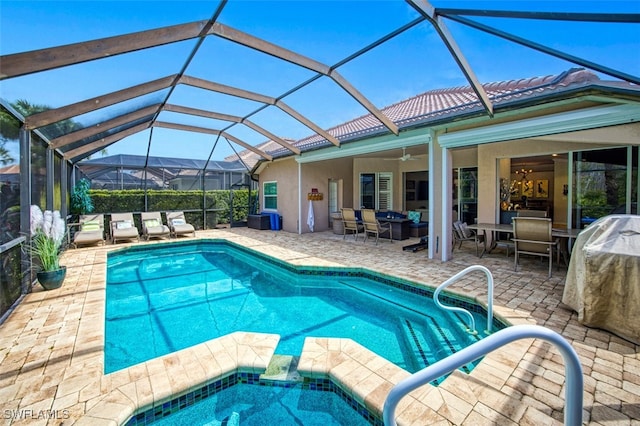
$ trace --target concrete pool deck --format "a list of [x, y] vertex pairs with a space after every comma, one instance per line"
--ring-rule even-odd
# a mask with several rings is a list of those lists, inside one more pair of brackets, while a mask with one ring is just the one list
[[[68, 266], [67, 278], [61, 289], [45, 292], [37, 285], [0, 327], [0, 404], [5, 424], [120, 424], [137, 410], [199, 386], [236, 368], [259, 372], [265, 368], [278, 340], [277, 336], [251, 333], [236, 333], [107, 375], [103, 375], [104, 301], [106, 252], [127, 246], [120, 244], [66, 251], [62, 262]], [[639, 347], [606, 331], [584, 327], [577, 320], [577, 315], [561, 303], [565, 271], [557, 269], [549, 280], [544, 264], [529, 259], [514, 273], [512, 258], [498, 252], [478, 259], [472, 246], [455, 251], [454, 260], [446, 263], [426, 259], [425, 252], [402, 252], [402, 246], [412, 241], [375, 244], [327, 232], [301, 235], [241, 228], [197, 232], [197, 238], [223, 238], [297, 265], [364, 267], [434, 287], [472, 263], [488, 267], [494, 276], [496, 313], [513, 324], [527, 322], [545, 326], [563, 335], [579, 354], [584, 374], [584, 423], [596, 425], [640, 424], [640, 358]], [[400, 405], [398, 424], [561, 424], [564, 405], [564, 362], [556, 349], [542, 340], [526, 339], [508, 345], [487, 357], [470, 375], [455, 373], [437, 388], [423, 387]], [[298, 367], [303, 374], [329, 376], [372, 410], [378, 410], [391, 385], [408, 374], [349, 341], [338, 339], [307, 339]], [[451, 287], [449, 291], [486, 302], [486, 280], [483, 274], [473, 273]]]

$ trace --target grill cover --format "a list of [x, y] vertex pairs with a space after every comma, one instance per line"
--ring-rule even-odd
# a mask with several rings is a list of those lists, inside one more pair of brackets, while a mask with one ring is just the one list
[[570, 262], [562, 301], [578, 312], [578, 321], [587, 326], [601, 328], [612, 332], [636, 344], [640, 344], [640, 215], [610, 215], [599, 219], [579, 234], [574, 247]]

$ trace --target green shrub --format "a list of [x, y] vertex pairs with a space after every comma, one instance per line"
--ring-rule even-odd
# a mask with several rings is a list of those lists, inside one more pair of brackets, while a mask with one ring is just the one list
[[[147, 211], [184, 211], [188, 221], [198, 229], [205, 229], [202, 217], [203, 204], [207, 211], [207, 228], [212, 228], [219, 224], [229, 224], [230, 212], [230, 190], [216, 190], [206, 191], [204, 195], [202, 191], [194, 190], [147, 190]], [[90, 190], [89, 192], [94, 205], [94, 211], [99, 213], [138, 212], [145, 211], [145, 190]], [[233, 221], [245, 220], [249, 213], [248, 208], [249, 190], [233, 190], [234, 204]], [[253, 190], [251, 195], [255, 201], [257, 192]]]

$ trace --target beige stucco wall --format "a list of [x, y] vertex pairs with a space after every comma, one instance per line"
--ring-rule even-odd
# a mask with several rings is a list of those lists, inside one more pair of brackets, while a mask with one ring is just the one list
[[[342, 180], [344, 206], [338, 207], [352, 207], [353, 192], [352, 167], [353, 160], [349, 158], [322, 161], [298, 165], [294, 157], [267, 163], [260, 172], [260, 189], [264, 182], [273, 181], [278, 182], [278, 211], [283, 217], [283, 230], [289, 232], [310, 232], [307, 222], [309, 207], [307, 195], [314, 188], [324, 195], [321, 201], [313, 201], [314, 217], [314, 231], [319, 232], [329, 229], [328, 192], [328, 183], [330, 179]], [[264, 201], [260, 200], [262, 207]]]
[[[297, 232], [298, 202], [298, 195], [299, 191], [298, 184], [298, 165], [293, 158], [275, 161], [271, 163], [266, 164], [260, 174], [260, 196], [263, 197], [263, 186], [264, 182], [277, 181], [278, 194], [277, 198], [278, 212], [283, 218], [282, 229], [288, 232]], [[261, 197], [260, 202], [261, 209], [264, 204]]]
[[349, 202], [353, 197], [353, 184], [351, 171], [353, 162], [352, 158], [340, 158], [342, 159], [328, 160], [311, 163], [301, 164], [302, 193], [301, 214], [301, 233], [311, 232], [307, 223], [309, 210], [309, 202], [307, 199], [307, 195], [313, 188], [317, 188], [319, 192], [323, 194], [323, 199], [320, 201], [313, 201], [314, 221], [314, 232], [324, 231], [329, 229], [330, 223], [329, 201], [328, 192], [329, 180], [342, 181], [343, 194], [341, 198], [344, 205], [337, 207], [353, 207]]

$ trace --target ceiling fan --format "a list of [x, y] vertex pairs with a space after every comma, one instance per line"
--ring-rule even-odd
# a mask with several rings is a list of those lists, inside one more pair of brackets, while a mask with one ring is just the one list
[[403, 153], [401, 157], [391, 158], [385, 158], [385, 160], [396, 160], [403, 161], [416, 160], [418, 156], [412, 156], [411, 154], [407, 153], [406, 152], [406, 148], [404, 147], [403, 146], [402, 151]]

